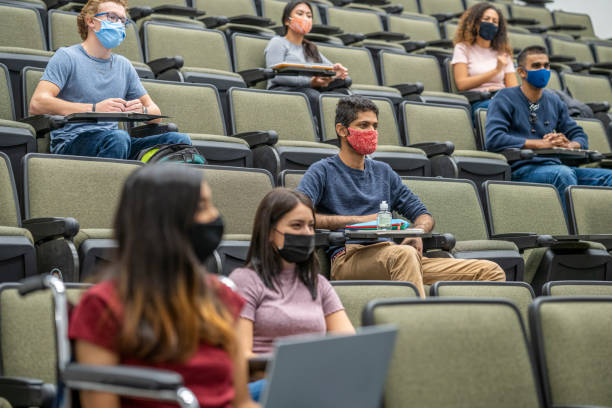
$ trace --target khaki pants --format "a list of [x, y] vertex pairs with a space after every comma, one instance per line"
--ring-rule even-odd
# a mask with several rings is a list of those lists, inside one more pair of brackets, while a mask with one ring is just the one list
[[350, 244], [346, 246], [346, 252], [337, 256], [334, 260], [331, 267], [331, 279], [336, 280], [383, 280], [406, 281], [413, 283], [419, 291], [421, 297], [425, 297], [424, 284], [430, 285], [438, 281], [505, 281], [505, 273], [496, 263], [484, 260], [469, 260], [449, 258], [432, 258], [422, 257], [414, 247], [407, 245], [397, 245], [391, 242], [381, 242], [370, 245], [360, 245]]

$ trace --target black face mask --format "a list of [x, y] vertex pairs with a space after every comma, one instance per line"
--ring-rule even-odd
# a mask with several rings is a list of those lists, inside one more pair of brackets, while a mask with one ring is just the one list
[[204, 263], [217, 247], [222, 239], [224, 227], [223, 219], [219, 216], [216, 220], [208, 223], [195, 223], [190, 232], [190, 239], [195, 253], [198, 259], [202, 263]]
[[482, 22], [480, 23], [479, 32], [479, 36], [483, 38], [485, 40], [490, 41], [494, 39], [496, 35], [499, 27], [492, 23], [486, 22]]
[[314, 234], [305, 235], [284, 233], [284, 243], [283, 248], [279, 248], [278, 250], [281, 257], [288, 262], [297, 263], [302, 263], [308, 261], [314, 251], [315, 238]]

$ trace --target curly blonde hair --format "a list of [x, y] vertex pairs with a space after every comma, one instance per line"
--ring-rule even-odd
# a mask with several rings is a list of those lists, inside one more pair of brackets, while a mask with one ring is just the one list
[[487, 10], [492, 9], [496, 11], [499, 17], [498, 30], [495, 36], [491, 42], [491, 48], [499, 52], [505, 52], [512, 56], [513, 52], [508, 39], [507, 30], [507, 23], [500, 9], [489, 3], [478, 3], [465, 11], [461, 17], [458, 26], [454, 39], [454, 45], [461, 43], [466, 43], [471, 45], [475, 43], [478, 35], [478, 28], [484, 14]]
[[86, 17], [92, 17], [98, 13], [99, 7], [102, 3], [109, 2], [117, 3], [127, 9], [128, 5], [128, 0], [89, 0], [83, 7], [80, 13], [77, 18], [77, 24], [79, 35], [81, 36], [82, 40], [86, 40], [88, 35], [88, 26], [86, 21]]

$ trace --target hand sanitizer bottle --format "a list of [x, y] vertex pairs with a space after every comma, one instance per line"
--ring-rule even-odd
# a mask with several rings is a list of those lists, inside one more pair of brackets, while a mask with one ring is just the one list
[[377, 216], [377, 230], [391, 230], [391, 222], [392, 218], [387, 201], [382, 201], [380, 205], [380, 210]]

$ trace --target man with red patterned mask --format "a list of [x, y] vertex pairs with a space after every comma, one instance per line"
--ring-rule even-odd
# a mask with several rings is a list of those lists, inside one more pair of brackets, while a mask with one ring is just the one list
[[[316, 210], [315, 222], [318, 229], [341, 230], [347, 225], [375, 221], [382, 201], [386, 201], [391, 209], [411, 221], [411, 226], [429, 232], [434, 228], [434, 219], [420, 199], [401, 180], [388, 164], [366, 157], [377, 149], [378, 108], [370, 99], [355, 95], [340, 99], [336, 112], [336, 132], [340, 141], [340, 151], [338, 155], [323, 159], [311, 165], [301, 180], [298, 189], [310, 198]], [[495, 263], [484, 260], [468, 260], [449, 258], [429, 258], [423, 255], [423, 244], [421, 238], [406, 238], [400, 246], [383, 239], [376, 242], [348, 241], [344, 247], [330, 247], [327, 252], [331, 262], [331, 279], [336, 280], [385, 280], [408, 281], [415, 285], [421, 296], [425, 296], [424, 286], [443, 280], [505, 280], [504, 271]]]

